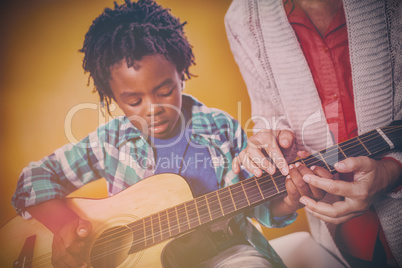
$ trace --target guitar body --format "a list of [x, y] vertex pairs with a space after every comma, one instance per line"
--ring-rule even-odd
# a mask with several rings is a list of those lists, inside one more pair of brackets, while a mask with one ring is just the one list
[[[185, 180], [178, 175], [170, 174], [161, 174], [146, 179], [136, 184], [114, 196], [104, 199], [92, 199], [76, 198], [67, 200], [70, 207], [81, 217], [88, 220], [92, 223], [93, 230], [91, 234], [91, 241], [95, 242], [97, 238], [106, 230], [115, 227], [122, 226], [139, 219], [189, 200], [193, 199], [191, 191]], [[32, 267], [51, 267], [51, 251], [53, 235], [46, 227], [34, 219], [26, 220], [21, 217], [15, 217], [0, 229], [0, 263], [2, 267], [13, 267], [13, 263], [17, 260], [27, 238], [36, 235], [34, 246]], [[161, 260], [161, 254], [165, 246], [171, 239], [127, 256], [129, 247], [124, 247], [113, 255], [107, 257], [107, 262], [101, 258], [97, 267], [112, 267], [109, 265], [115, 263], [119, 267], [162, 267]], [[132, 237], [128, 236], [121, 239], [122, 243], [129, 244]], [[22, 265], [14, 267], [31, 267]]]

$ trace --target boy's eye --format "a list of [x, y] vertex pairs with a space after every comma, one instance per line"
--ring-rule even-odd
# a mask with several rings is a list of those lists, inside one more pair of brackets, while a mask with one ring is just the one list
[[159, 94], [160, 96], [165, 97], [170, 96], [172, 93], [174, 89], [174, 87], [172, 87], [168, 92], [164, 91], [161, 91]]
[[132, 101], [128, 104], [131, 106], [137, 106], [141, 103], [141, 99], [137, 99], [139, 100]]

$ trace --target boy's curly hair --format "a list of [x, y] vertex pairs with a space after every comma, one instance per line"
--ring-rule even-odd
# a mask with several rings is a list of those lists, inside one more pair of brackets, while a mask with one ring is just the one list
[[140, 60], [143, 56], [155, 54], [162, 54], [170, 61], [175, 64], [178, 72], [184, 74], [183, 80], [191, 78], [189, 67], [194, 64], [194, 56], [190, 45], [183, 31], [183, 26], [187, 23], [180, 23], [179, 19], [171, 15], [169, 9], [164, 9], [152, 0], [140, 0], [136, 3], [129, 0], [125, 0], [125, 4], [119, 5], [114, 1], [114, 9], [106, 8], [93, 22], [85, 36], [84, 44], [80, 52], [84, 52], [83, 67], [85, 72], [89, 72], [89, 80], [91, 76], [94, 82], [95, 90], [99, 93], [100, 101], [106, 104], [107, 110], [110, 114], [109, 106], [113, 98], [113, 94], [109, 86], [110, 74], [110, 67], [124, 58], [127, 62], [130, 68], [136, 60]]

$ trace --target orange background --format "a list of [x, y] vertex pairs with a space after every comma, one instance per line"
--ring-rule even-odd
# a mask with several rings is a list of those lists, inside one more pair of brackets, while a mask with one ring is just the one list
[[[21, 170], [32, 161], [36, 161], [49, 154], [57, 148], [71, 141], [71, 134], [76, 139], [81, 139], [106, 120], [98, 110], [90, 108], [98, 106], [98, 96], [92, 92], [92, 84], [87, 86], [88, 77], [81, 67], [83, 55], [78, 52], [82, 45], [85, 34], [94, 18], [100, 14], [104, 7], [113, 7], [113, 2], [109, 0], [62, 0], [56, 1], [37, 0], [19, 2], [15, 1], [3, 6], [0, 24], [2, 36], [0, 79], [1, 83], [0, 130], [0, 168], [1, 172], [0, 187], [0, 226], [16, 215], [10, 201]], [[158, 3], [171, 9], [173, 14], [188, 22], [185, 28], [186, 34], [193, 47], [197, 65], [189, 70], [198, 76], [186, 82], [185, 92], [191, 94], [210, 107], [216, 107], [226, 111], [240, 121], [240, 122], [250, 136], [252, 125], [250, 121], [250, 103], [246, 88], [231, 53], [224, 28], [224, 16], [231, 0], [204, 0], [200, 1], [178, 0], [159, 0]], [[305, 219], [304, 211], [300, 210], [301, 215], [295, 223], [286, 228], [265, 230], [269, 239], [294, 231], [308, 230]], [[79, 196], [103, 197], [106, 193], [103, 180], [73, 194]], [[88, 108], [78, 110], [71, 119], [67, 117], [78, 104]], [[113, 114], [121, 114], [117, 111]]]

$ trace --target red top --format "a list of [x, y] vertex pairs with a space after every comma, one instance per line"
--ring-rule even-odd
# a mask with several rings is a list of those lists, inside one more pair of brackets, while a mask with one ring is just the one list
[[[338, 143], [351, 138], [357, 135], [357, 125], [354, 107], [353, 89], [346, 22], [343, 7], [339, 9], [324, 35], [322, 37], [301, 7], [291, 1], [284, 1], [284, 5], [286, 13], [299, 41], [301, 47], [311, 71], [322, 105], [330, 129], [334, 136], [336, 142]], [[372, 260], [376, 240], [378, 234], [383, 244], [389, 258], [392, 258], [392, 254], [388, 246], [383, 232], [380, 226], [379, 220], [374, 210], [371, 209], [362, 215], [354, 218], [340, 225], [337, 230], [335, 240], [339, 248], [353, 256], [368, 261]]]
[[298, 38], [300, 44], [310, 68], [315, 84], [317, 88], [328, 123], [336, 141], [340, 142], [357, 135], [357, 126], [354, 108], [354, 102], [353, 91], [346, 24], [343, 9], [339, 10], [322, 38], [310, 20], [305, 14], [303, 10], [296, 4], [294, 10], [289, 14], [293, 5], [290, 0], [284, 7], [288, 14], [288, 18]]

